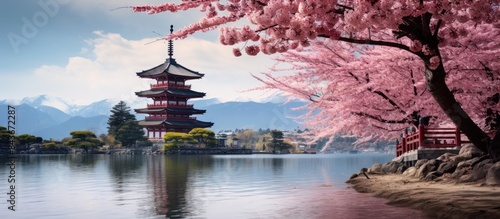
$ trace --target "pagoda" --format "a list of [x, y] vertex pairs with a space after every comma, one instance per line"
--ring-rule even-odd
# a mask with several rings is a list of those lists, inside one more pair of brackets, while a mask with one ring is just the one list
[[[140, 78], [154, 79], [156, 83], [150, 85], [150, 90], [136, 92], [136, 96], [150, 98], [153, 100], [153, 104], [147, 104], [147, 108], [135, 109], [137, 113], [149, 114], [143, 120], [139, 121], [139, 125], [147, 130], [147, 137], [151, 139], [162, 138], [166, 132], [182, 132], [187, 133], [194, 128], [210, 128], [214, 123], [201, 121], [192, 116], [194, 114], [203, 114], [207, 110], [195, 109], [192, 104], [187, 104], [188, 100], [192, 98], [201, 98], [205, 96], [205, 93], [195, 91], [191, 90], [191, 86], [186, 84], [187, 80], [203, 78], [204, 74], [193, 71], [179, 64], [172, 58], [173, 54], [173, 42], [169, 39], [168, 48], [168, 52], [169, 58], [163, 63], [153, 68], [136, 73]], [[173, 31], [173, 25], [171, 25], [171, 34]]]

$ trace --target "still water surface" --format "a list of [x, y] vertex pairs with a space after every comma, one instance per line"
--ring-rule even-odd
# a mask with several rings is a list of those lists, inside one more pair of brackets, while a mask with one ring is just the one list
[[[355, 192], [344, 183], [352, 173], [358, 172], [360, 168], [370, 166], [374, 163], [384, 163], [393, 158], [393, 154], [334, 154], [318, 155], [225, 155], [179, 156], [119, 155], [33, 155], [19, 156], [16, 168], [16, 212], [10, 212], [5, 201], [0, 202], [0, 218], [175, 218], [368, 218], [423, 218], [419, 211], [386, 205], [384, 200]], [[7, 200], [7, 167], [1, 167], [0, 172], [0, 200]]]

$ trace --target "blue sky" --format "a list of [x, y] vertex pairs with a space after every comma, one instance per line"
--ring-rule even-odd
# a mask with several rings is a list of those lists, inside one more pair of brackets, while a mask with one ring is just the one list
[[[147, 89], [151, 81], [140, 79], [135, 73], [155, 66], [163, 62], [167, 56], [167, 44], [163, 41], [154, 41], [161, 36], [155, 33], [168, 34], [171, 23], [176, 30], [198, 20], [201, 14], [197, 11], [176, 13], [164, 13], [153, 15], [134, 13], [128, 8], [112, 10], [124, 6], [165, 3], [161, 0], [17, 0], [4, 2], [0, 10], [0, 77], [0, 99], [17, 99], [45, 94], [62, 98], [78, 104], [86, 104], [108, 98], [132, 101], [136, 98], [134, 92]], [[174, 43], [174, 58], [182, 65], [205, 74], [202, 80], [191, 81], [193, 90], [207, 92], [206, 98], [217, 98], [224, 101], [237, 100], [263, 100], [273, 92], [241, 92], [258, 86], [259, 82], [251, 77], [250, 73], [256, 74], [265, 71], [275, 63], [270, 57], [263, 55], [255, 57], [232, 57], [232, 47], [223, 46], [218, 43], [218, 30], [207, 33], [199, 33]]]

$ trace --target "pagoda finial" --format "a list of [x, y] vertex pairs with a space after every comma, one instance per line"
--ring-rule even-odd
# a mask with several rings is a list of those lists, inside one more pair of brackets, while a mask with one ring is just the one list
[[[170, 59], [172, 59], [173, 53], [173, 42], [171, 38], [168, 43], [168, 54]], [[170, 34], [174, 33], [173, 32], [173, 25], [170, 25]]]

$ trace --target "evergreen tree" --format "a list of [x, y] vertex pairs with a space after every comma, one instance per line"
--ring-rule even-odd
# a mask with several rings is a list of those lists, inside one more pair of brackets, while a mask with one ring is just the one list
[[144, 132], [143, 128], [139, 126], [138, 122], [134, 120], [127, 120], [117, 131], [115, 137], [115, 139], [121, 142], [123, 147], [124, 146], [130, 146], [134, 145], [136, 141], [146, 141], [147, 139]]
[[130, 107], [128, 107], [124, 101], [121, 101], [110, 110], [112, 114], [111, 115], [108, 120], [108, 134], [111, 135], [115, 135], [120, 128], [128, 121], [131, 120], [135, 121], [135, 115], [131, 114], [130, 111]]
[[272, 130], [271, 133], [272, 141], [271, 139], [270, 145], [272, 149], [272, 152], [275, 153], [277, 148], [280, 151], [283, 144], [283, 136], [284, 138], [283, 132], [282, 132], [278, 130]]
[[8, 154], [10, 143], [11, 138], [12, 134], [7, 128], [0, 126], [0, 155], [4, 154]]
[[83, 149], [87, 154], [90, 149], [91, 151], [95, 148], [99, 146], [104, 145], [102, 143], [92, 131], [83, 130], [81, 131], [74, 131], [69, 134], [72, 136], [72, 139], [67, 142], [66, 141], [66, 145]]

